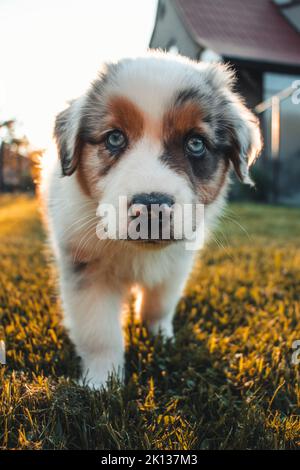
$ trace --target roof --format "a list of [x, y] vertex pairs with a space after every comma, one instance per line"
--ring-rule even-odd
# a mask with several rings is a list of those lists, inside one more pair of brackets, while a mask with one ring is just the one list
[[252, 62], [261, 62], [267, 64], [278, 64], [291, 66], [300, 69], [300, 35], [284, 17], [276, 4], [271, 0], [175, 0], [176, 9], [183, 23], [195, 42], [202, 46], [206, 47], [229, 59], [244, 60]]

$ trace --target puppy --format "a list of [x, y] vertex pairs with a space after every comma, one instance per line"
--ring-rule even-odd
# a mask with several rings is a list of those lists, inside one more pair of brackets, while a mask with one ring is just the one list
[[[83, 374], [90, 386], [98, 388], [105, 384], [109, 374], [114, 372], [122, 376], [124, 361], [124, 343], [121, 325], [122, 306], [131, 287], [138, 285], [142, 294], [140, 309], [141, 320], [155, 333], [160, 332], [170, 338], [173, 334], [172, 321], [176, 306], [193, 265], [195, 251], [187, 248], [185, 235], [175, 238], [175, 218], [169, 217], [169, 237], [162, 237], [163, 215], [174, 213], [172, 208], [200, 204], [205, 210], [200, 222], [191, 215], [196, 233], [203, 230], [206, 237], [223, 208], [229, 181], [230, 168], [234, 168], [240, 180], [251, 184], [248, 168], [260, 151], [261, 143], [257, 120], [233, 90], [234, 74], [224, 65], [198, 63], [182, 57], [176, 57], [160, 52], [150, 52], [143, 57], [122, 60], [105, 66], [85, 94], [71, 103], [68, 108], [57, 116], [54, 133], [59, 157], [49, 178], [47, 201], [50, 234], [59, 269], [65, 324], [83, 362]], [[120, 237], [120, 232], [143, 213], [150, 226], [158, 220], [158, 234], [153, 238], [148, 227], [145, 237]], [[121, 222], [113, 237], [108, 235], [111, 216], [105, 219], [100, 209], [105, 205], [116, 209], [115, 215]], [[128, 218], [120, 217], [119, 199], [124, 197]], [[162, 210], [157, 217], [151, 205], [158, 205]]]

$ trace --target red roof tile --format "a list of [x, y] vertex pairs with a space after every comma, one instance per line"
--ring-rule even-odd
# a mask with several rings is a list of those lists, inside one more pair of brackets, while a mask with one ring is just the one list
[[178, 12], [184, 24], [197, 44], [207, 47], [228, 58], [240, 59], [295, 66], [300, 66], [300, 35], [287, 21], [282, 15], [278, 7], [270, 0], [175, 0]]

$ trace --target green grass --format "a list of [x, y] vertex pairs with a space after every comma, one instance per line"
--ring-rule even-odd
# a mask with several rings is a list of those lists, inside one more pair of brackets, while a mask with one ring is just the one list
[[55, 272], [51, 266], [35, 199], [19, 197], [0, 197], [0, 299], [1, 337], [5, 338], [7, 350], [7, 366], [0, 366], [0, 448], [37, 449], [232, 449], [287, 449], [300, 447], [300, 399], [299, 366], [291, 364], [293, 340], [300, 339], [300, 210], [252, 205], [231, 205], [216, 237], [204, 251], [196, 265], [184, 297], [180, 302], [175, 320], [176, 342], [171, 344], [150, 336], [145, 329], [133, 321], [127, 325], [126, 386], [112, 380], [107, 391], [93, 392], [76, 384], [79, 362], [60, 322], [60, 307], [56, 292]]

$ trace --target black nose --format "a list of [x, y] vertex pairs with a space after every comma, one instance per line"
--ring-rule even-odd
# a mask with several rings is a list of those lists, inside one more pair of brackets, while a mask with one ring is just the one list
[[171, 236], [172, 207], [175, 202], [173, 198], [168, 194], [156, 192], [150, 193], [141, 193], [134, 195], [131, 201], [131, 205], [132, 211], [131, 218], [134, 219], [142, 214], [146, 215], [147, 224], [142, 226], [143, 235], [140, 236], [144, 240], [155, 242], [159, 240], [169, 240]]
[[174, 199], [170, 196], [168, 194], [156, 192], [151, 192], [153, 193], [140, 193], [133, 196], [131, 203], [131, 205], [141, 205], [146, 206], [148, 211], [152, 210], [151, 209], [151, 205], [166, 205], [170, 207], [175, 203]]

